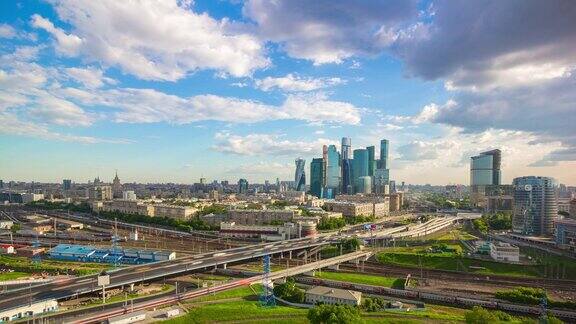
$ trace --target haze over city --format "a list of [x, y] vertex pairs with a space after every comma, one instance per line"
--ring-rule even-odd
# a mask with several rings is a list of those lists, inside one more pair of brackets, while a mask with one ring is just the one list
[[464, 1], [375, 1], [350, 3], [346, 1], [94, 1], [52, 0], [48, 1], [1, 1], [0, 12], [0, 179], [20, 181], [60, 182], [63, 177], [83, 183], [97, 176], [110, 181], [118, 169], [124, 182], [158, 182], [195, 183], [201, 178], [236, 181], [239, 175], [253, 182], [292, 178], [294, 158], [310, 159], [321, 154], [322, 144], [338, 144], [342, 137], [352, 137], [352, 148], [376, 145], [381, 138], [389, 139], [393, 179], [416, 184], [468, 183], [470, 156], [495, 148], [502, 150], [504, 183], [523, 175], [551, 176], [566, 184], [576, 184], [575, 89], [576, 18], [571, 1], [470, 2]]

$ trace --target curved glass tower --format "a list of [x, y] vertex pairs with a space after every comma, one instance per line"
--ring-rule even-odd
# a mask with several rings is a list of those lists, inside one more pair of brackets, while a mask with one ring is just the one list
[[513, 232], [525, 235], [546, 236], [552, 235], [554, 230], [554, 220], [556, 219], [558, 210], [557, 201], [557, 183], [555, 179], [548, 177], [525, 176], [513, 179], [514, 195], [514, 211], [512, 228]]
[[[341, 171], [340, 170], [340, 156], [335, 145], [329, 145], [327, 149], [327, 154], [326, 168], [325, 173], [326, 171], [326, 184], [327, 192], [331, 192], [333, 196], [339, 191]], [[328, 198], [334, 198], [332, 197], [325, 197]]]
[[296, 191], [306, 191], [305, 172], [305, 160], [301, 158], [299, 158], [295, 160], [296, 169], [295, 172], [295, 187]]

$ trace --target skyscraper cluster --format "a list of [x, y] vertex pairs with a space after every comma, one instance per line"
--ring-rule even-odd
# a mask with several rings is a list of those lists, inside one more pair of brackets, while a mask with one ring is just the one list
[[376, 160], [375, 151], [375, 147], [371, 146], [352, 150], [352, 143], [351, 138], [343, 137], [341, 143], [340, 153], [335, 145], [324, 145], [322, 152], [322, 158], [314, 158], [310, 165], [310, 190], [313, 195], [324, 198], [333, 198], [337, 194], [372, 193], [374, 192], [383, 194], [387, 193], [387, 189], [390, 182], [389, 174], [388, 151], [389, 142], [385, 139], [381, 140], [379, 160]]

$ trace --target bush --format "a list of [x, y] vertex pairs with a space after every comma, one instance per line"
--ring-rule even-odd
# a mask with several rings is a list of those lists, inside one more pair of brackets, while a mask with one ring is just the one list
[[319, 230], [333, 230], [341, 228], [345, 226], [346, 225], [346, 221], [344, 219], [340, 218], [336, 218], [322, 217], [319, 222], [317, 226], [318, 231]]
[[537, 305], [541, 302], [542, 298], [547, 298], [546, 294], [543, 289], [533, 288], [520, 287], [513, 290], [495, 292], [495, 296], [496, 298], [508, 301], [524, 304], [533, 305]]
[[360, 312], [358, 308], [350, 306], [344, 305], [331, 305], [323, 304], [315, 307], [309, 310], [307, 317], [312, 324], [338, 324], [361, 323], [363, 322], [360, 316]]
[[390, 306], [390, 303], [389, 303], [384, 300], [380, 298], [372, 298], [366, 297], [363, 302], [362, 307], [366, 312], [374, 312], [382, 310]]
[[100, 212], [101, 217], [112, 220], [117, 219], [129, 223], [138, 223], [153, 224], [176, 228], [183, 231], [198, 230], [212, 230], [216, 229], [206, 223], [198, 217], [194, 217], [191, 219], [186, 221], [165, 217], [154, 217], [138, 214], [128, 214], [117, 212]]
[[487, 310], [482, 307], [478, 306], [474, 306], [472, 310], [465, 313], [466, 323], [475, 324], [487, 324], [498, 323], [512, 320], [512, 316], [506, 313], [501, 311], [497, 311]]
[[275, 286], [273, 290], [274, 291], [274, 295], [280, 298], [290, 302], [297, 303], [303, 303], [305, 299], [305, 294], [304, 290], [300, 289], [301, 288], [296, 287], [295, 282], [293, 278], [287, 278], [285, 283], [281, 284]]

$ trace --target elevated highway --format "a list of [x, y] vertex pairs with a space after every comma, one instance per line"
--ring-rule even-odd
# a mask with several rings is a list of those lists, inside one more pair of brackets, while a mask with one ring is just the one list
[[[270, 243], [257, 244], [213, 252], [187, 256], [173, 260], [141, 265], [109, 271], [110, 283], [107, 288], [119, 287], [191, 271], [200, 270], [209, 268], [224, 267], [229, 263], [239, 262], [268, 255], [278, 254], [321, 246], [336, 242], [344, 238], [359, 237], [359, 238], [379, 236], [389, 237], [394, 234], [401, 238], [403, 233], [408, 236], [428, 234], [456, 222], [459, 218], [449, 217], [416, 225], [412, 227], [404, 226], [384, 230], [377, 234], [369, 232], [357, 235], [332, 233], [324, 233], [312, 238], [303, 238]], [[50, 299], [63, 299], [98, 291], [102, 288], [97, 285], [97, 275], [90, 275], [81, 277], [56, 281], [49, 283], [7, 292], [0, 294], [0, 310], [5, 310], [28, 304]]]

